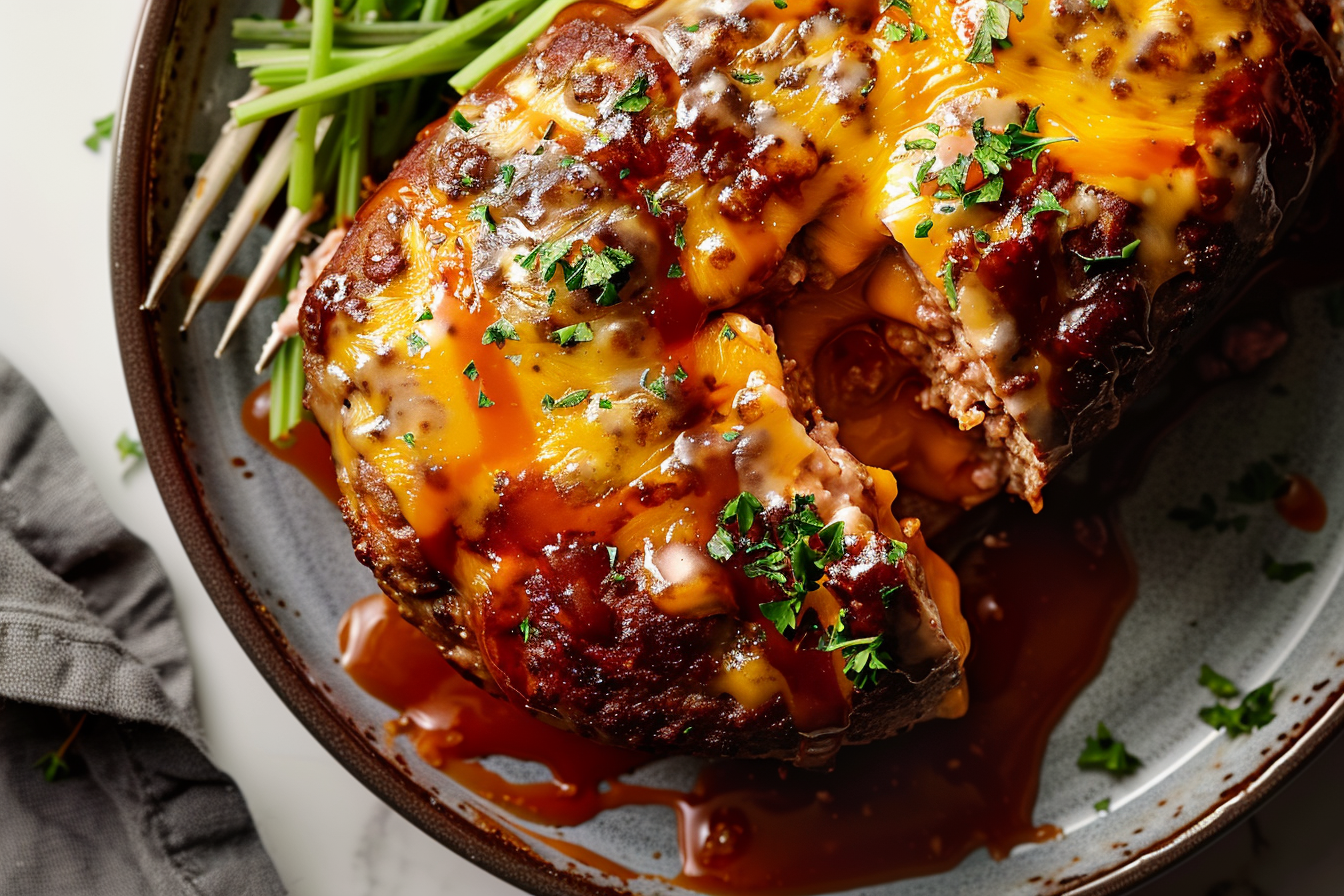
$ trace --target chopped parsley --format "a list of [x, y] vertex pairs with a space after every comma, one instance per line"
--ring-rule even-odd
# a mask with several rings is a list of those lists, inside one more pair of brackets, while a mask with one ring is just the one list
[[[809, 495], [795, 495], [789, 512], [767, 535], [768, 540], [751, 543], [750, 534], [764, 508], [760, 500], [749, 492], [743, 492], [726, 503], [719, 516], [719, 527], [711, 541], [711, 555], [721, 560], [731, 557], [738, 547], [729, 528], [734, 525], [747, 553], [765, 552], [744, 565], [743, 572], [750, 578], [764, 578], [785, 591], [784, 599], [760, 603], [760, 610], [781, 634], [788, 635], [797, 627], [805, 595], [818, 588], [827, 566], [840, 558], [844, 551], [844, 525], [841, 520], [825, 525], [815, 511], [815, 499]], [[860, 674], [871, 665], [865, 660], [855, 660], [855, 673]], [[821, 550], [812, 547], [811, 538], [816, 535], [821, 544]]]
[[678, 383], [683, 383], [689, 376], [688, 372], [684, 370], [683, 366], [679, 362], [672, 378]]
[[695, 24], [683, 26], [685, 32], [692, 33], [698, 32], [700, 27], [698, 23]]
[[593, 340], [594, 335], [589, 323], [580, 321], [579, 323], [563, 327], [553, 332], [550, 337], [562, 347], [569, 347], [581, 342], [589, 342]]
[[720, 514], [720, 521], [725, 525], [731, 522], [735, 522], [737, 526], [739, 535], [746, 538], [756, 519], [756, 515], [762, 513], [764, 509], [760, 501], [752, 493], [744, 491], [726, 503]]
[[[1021, 159], [1030, 160], [1034, 172], [1041, 154], [1052, 143], [1077, 140], [1072, 137], [1044, 137], [1039, 134], [1038, 114], [1041, 107], [1037, 106], [1030, 111], [1023, 125], [1009, 124], [1001, 135], [986, 128], [982, 118], [973, 122], [972, 131], [976, 144], [970, 155], [961, 152], [954, 161], [937, 173], [935, 199], [945, 203], [960, 199], [964, 207], [1000, 200], [1004, 189], [1003, 173], [1011, 168], [1014, 161]], [[918, 196], [929, 178], [936, 160], [931, 154], [920, 166], [910, 188]], [[937, 145], [933, 141], [923, 138], [905, 142], [908, 150], [930, 151]], [[978, 164], [985, 180], [968, 190], [966, 182], [973, 162]], [[927, 124], [925, 128], [938, 135], [937, 125]], [[950, 212], [952, 207], [941, 205], [939, 211]], [[1036, 211], [1057, 210], [1047, 206]]]
[[567, 156], [560, 159], [559, 164], [561, 168], [568, 168], [573, 166], [577, 161], [576, 157]]
[[629, 175], [631, 170], [627, 167], [621, 169], [618, 175], [618, 179], [622, 180], [626, 179]]
[[1258, 461], [1248, 466], [1240, 479], [1227, 482], [1227, 500], [1234, 503], [1247, 504], [1261, 503], [1282, 497], [1290, 488], [1290, 480], [1278, 472], [1269, 461]]
[[408, 351], [413, 355], [419, 355], [429, 347], [429, 343], [417, 332], [414, 331], [407, 336], [407, 343]]
[[1200, 709], [1199, 714], [1200, 719], [1215, 729], [1224, 729], [1230, 737], [1236, 737], [1267, 725], [1277, 716], [1273, 711], [1274, 696], [1273, 691], [1275, 680], [1270, 682], [1248, 693], [1236, 707], [1228, 706], [1222, 703]]
[[600, 398], [598, 404], [600, 409], [610, 409], [614, 406], [610, 399], [604, 398]]
[[757, 72], [749, 70], [736, 69], [730, 72], [731, 77], [741, 83], [748, 85], [752, 85], [760, 83], [764, 80], [764, 76]]
[[966, 61], [971, 63], [993, 65], [995, 61], [994, 49], [1012, 45], [1007, 42], [1010, 17], [1015, 16], [1020, 22], [1024, 15], [1025, 0], [988, 0], [983, 17], [974, 37]]
[[433, 320], [433, 314], [431, 310], [427, 309], [416, 318], [416, 322], [421, 322]]
[[729, 431], [725, 431], [722, 435], [723, 439], [728, 442], [734, 442], [740, 437], [742, 433], [736, 430], [731, 430]]
[[535, 270], [540, 269], [542, 282], [547, 282], [551, 279], [557, 268], [571, 251], [573, 243], [560, 241], [550, 242], [543, 241], [526, 255], [516, 255], [514, 260], [527, 270]]
[[735, 552], [735, 548], [731, 534], [723, 527], [719, 525], [707, 545], [707, 551], [712, 559], [723, 562], [731, 558]]
[[909, 33], [909, 29], [900, 23], [890, 22], [886, 26], [884, 36], [886, 40], [894, 43], [904, 41]]
[[1067, 218], [1068, 212], [1060, 204], [1054, 193], [1049, 190], [1043, 190], [1036, 198], [1033, 205], [1023, 216], [1024, 223], [1030, 224], [1038, 214], [1053, 212], [1063, 213]]
[[894, 565], [899, 564], [904, 558], [908, 551], [908, 545], [904, 542], [892, 540], [886, 556], [887, 561]]
[[650, 104], [651, 100], [646, 94], [649, 83], [647, 77], [642, 74], [636, 77], [627, 90], [618, 97], [614, 105], [614, 110], [636, 113], [642, 112]]
[[114, 112], [93, 122], [93, 131], [84, 139], [83, 143], [90, 150], [97, 153], [100, 149], [103, 141], [109, 141], [113, 138], [114, 126]]
[[586, 244], [581, 249], [580, 258], [572, 266], [565, 265], [565, 286], [572, 291], [582, 288], [596, 288], [600, 291], [595, 303], [601, 306], [615, 305], [619, 300], [618, 293], [626, 278], [625, 273], [634, 262], [634, 257], [624, 250], [609, 246], [599, 252]]
[[[835, 627], [826, 630], [818, 643], [817, 649], [828, 652], [839, 650], [846, 661], [843, 670], [847, 678], [851, 680], [858, 691], [877, 682], [879, 672], [891, 670], [896, 663], [884, 648], [884, 634], [862, 638], [853, 637], [847, 627], [847, 610], [840, 609]], [[834, 524], [842, 527], [843, 523]]]
[[541, 404], [545, 410], [572, 408], [582, 403], [590, 395], [590, 390], [575, 390], [565, 394], [561, 399], [554, 399], [548, 394], [544, 395]]
[[1096, 811], [1104, 813], [1109, 811], [1111, 802], [1111, 798], [1107, 797], [1094, 803], [1093, 807]]
[[462, 371], [463, 375], [467, 377], [469, 381], [475, 381], [479, 376], [479, 372], [473, 359]]
[[1091, 6], [1099, 11], [1103, 11], [1108, 8], [1109, 0], [1089, 0]]
[[682, 223], [677, 223], [674, 228], [674, 234], [673, 241], [675, 246], [679, 249], [684, 249], [686, 244]]
[[667, 388], [666, 376], [661, 374], [655, 379], [649, 381], [648, 377], [651, 369], [645, 369], [642, 373], [640, 379], [640, 386], [661, 400], [666, 400], [668, 395]]
[[532, 629], [532, 627], [529, 619], [525, 618], [519, 623], [519, 630], [525, 643], [529, 641]]
[[130, 437], [124, 430], [118, 437], [115, 443], [120, 462], [130, 459], [141, 461], [145, 459], [143, 448], [140, 442]]
[[478, 408], [488, 408], [494, 406], [495, 402], [488, 398], [482, 389], [478, 391]]
[[1283, 583], [1288, 583], [1314, 571], [1314, 564], [1306, 561], [1285, 563], [1275, 560], [1266, 552], [1263, 556], [1262, 571], [1268, 580]]
[[658, 217], [662, 215], [662, 208], [657, 194], [646, 188], [641, 190], [647, 204], [648, 210], [653, 216]]
[[1124, 247], [1119, 254], [1113, 255], [1089, 257], [1076, 252], [1075, 253], [1083, 262], [1084, 273], [1090, 273], [1093, 267], [1131, 260], [1141, 243], [1141, 239], [1136, 239]]
[[953, 260], [949, 257], [938, 273], [951, 309], [955, 311], [958, 307], [958, 303]]
[[1249, 516], [1239, 515], [1232, 517], [1219, 517], [1217, 505], [1212, 495], [1205, 493], [1201, 497], [1197, 507], [1178, 506], [1168, 513], [1168, 518], [1175, 522], [1184, 523], [1192, 531], [1198, 531], [1205, 528], [1212, 528], [1220, 534], [1230, 528], [1240, 533], [1245, 531], [1249, 522]]
[[500, 167], [499, 172], [499, 178], [502, 182], [505, 188], [511, 187], [516, 171], [515, 166], [506, 164]]
[[730, 341], [737, 338], [736, 332], [732, 329], [730, 325], [726, 324], [720, 334], [720, 339], [726, 341]]
[[916, 225], [914, 232], [915, 237], [920, 239], [927, 238], [933, 227], [933, 222], [931, 218], [925, 218]]
[[1123, 743], [1114, 737], [1104, 723], [1098, 723], [1096, 737], [1088, 736], [1085, 746], [1077, 760], [1078, 768], [1088, 770], [1104, 770], [1118, 776], [1130, 775], [1142, 764], [1140, 760], [1128, 752]]
[[454, 110], [450, 117], [453, 123], [463, 132], [468, 132], [475, 126], [464, 117], [460, 110]]
[[487, 327], [481, 338], [481, 345], [493, 345], [502, 348], [507, 340], [520, 341], [520, 338], [513, 324], [506, 319], [501, 318]]
[[679, 279], [685, 276], [684, 271], [678, 263], [674, 262], [670, 264], [667, 273], [667, 277], [670, 279]]
[[788, 5], [786, 0], [774, 0], [774, 6], [778, 9], [786, 9]]
[[406, 432], [401, 438], [407, 445], [413, 448], [415, 447], [415, 443], [414, 434], [410, 432]]
[[1202, 664], [1198, 681], [1199, 685], [1205, 687], [1218, 698], [1232, 698], [1240, 695], [1240, 690], [1232, 681], [1218, 673], [1207, 664]]
[[492, 216], [488, 205], [484, 204], [472, 207], [468, 215], [469, 219], [481, 221], [485, 225], [489, 232], [496, 232], [497, 226]]

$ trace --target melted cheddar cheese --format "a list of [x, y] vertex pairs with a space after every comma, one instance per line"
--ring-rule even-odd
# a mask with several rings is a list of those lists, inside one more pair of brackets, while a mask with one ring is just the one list
[[[986, 419], [985, 406], [936, 399], [911, 363], [889, 369], [864, 406], [812, 394], [840, 424], [841, 449], [794, 387], [831, 363], [850, 375], [833, 339], [896, 344], [874, 321], [911, 343], [960, 344], [985, 367], [988, 388], [1030, 374], [1005, 400], [1006, 413], [1049, 452], [1068, 445], [1049, 393], [1052, 360], [1023, 337], [1018, 316], [971, 268], [957, 270], [946, 293], [948, 254], [976, 230], [995, 243], [1025, 226], [994, 203], [970, 204], [934, 196], [937, 174], [976, 148], [976, 134], [1023, 127], [1032, 108], [1040, 135], [1075, 139], [1050, 144], [1043, 157], [1080, 184], [1044, 222], [1056, 256], [1064, 233], [1098, 219], [1098, 190], [1133, 205], [1131, 269], [1150, 293], [1186, 269], [1174, 236], [1179, 223], [1201, 207], [1199, 170], [1229, 179], [1233, 200], [1213, 215], [1232, 217], [1254, 173], [1230, 160], [1253, 152], [1229, 133], [1200, 128], [1210, 86], [1275, 50], [1256, 5], [1197, 0], [1111, 0], [1102, 11], [1083, 0], [1030, 0], [990, 66], [965, 61], [986, 3], [911, 0], [910, 10], [868, 2], [668, 0], [636, 14], [601, 6], [575, 10], [516, 67], [464, 98], [362, 210], [359, 227], [386, 237], [352, 246], [316, 289], [338, 313], [309, 342], [310, 404], [329, 436], [350, 514], [368, 516], [367, 471], [389, 490], [405, 524], [456, 593], [462, 625], [478, 634], [488, 670], [515, 700], [538, 704], [501, 632], [545, 623], [530, 614], [540, 574], [563, 592], [557, 557], [584, 550], [671, 618], [744, 620], [721, 635], [710, 689], [754, 710], [780, 697], [801, 732], [843, 730], [849, 710], [836, 714], [825, 699], [854, 699], [839, 651], [825, 657], [831, 698], [804, 695], [802, 672], [781, 664], [772, 633], [736, 574], [709, 556], [725, 500], [748, 491], [770, 509], [810, 495], [823, 521], [841, 521], [853, 557], [900, 540], [920, 559], [935, 607], [902, 651], [914, 666], [949, 647], [963, 659], [969, 647], [952, 571], [925, 547], [916, 522], [892, 518], [893, 470], [936, 498], [973, 504], [1001, 486], [972, 431]], [[828, 578], [804, 602], [823, 628], [837, 625], [843, 601]], [[942, 713], [964, 708], [964, 692], [941, 696]], [[594, 280], [582, 287], [564, 281], [583, 264]]]

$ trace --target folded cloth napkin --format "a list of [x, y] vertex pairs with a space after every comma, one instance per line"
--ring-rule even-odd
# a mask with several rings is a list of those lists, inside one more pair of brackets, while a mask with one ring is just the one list
[[172, 894], [247, 896], [284, 892], [236, 785], [206, 759], [185, 643], [165, 575], [149, 548], [116, 523], [65, 437], [27, 381], [0, 358], [0, 893], [6, 896]]

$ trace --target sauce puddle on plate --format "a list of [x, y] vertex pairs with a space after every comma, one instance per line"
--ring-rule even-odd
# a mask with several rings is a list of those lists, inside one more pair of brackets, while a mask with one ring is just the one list
[[[432, 644], [400, 616], [382, 594], [360, 600], [348, 611], [341, 628], [341, 663], [359, 686], [402, 713], [387, 729], [392, 736], [405, 735], [421, 756], [471, 790], [526, 820], [561, 826], [579, 823], [608, 808], [641, 803], [667, 806], [676, 812], [683, 870], [674, 883], [705, 892], [814, 892], [944, 871], [983, 845], [998, 859], [1018, 844], [1053, 839], [1060, 831], [1032, 820], [1041, 761], [1051, 730], [1072, 699], [1100, 668], [1115, 628], [1136, 592], [1135, 566], [1109, 517], [1085, 506], [1081, 495], [1060, 482], [1044, 512], [1034, 517], [1024, 505], [1008, 506], [994, 531], [965, 551], [956, 566], [974, 639], [967, 667], [971, 704], [963, 719], [929, 721], [890, 741], [842, 750], [832, 772], [805, 771], [774, 761], [716, 761], [707, 763], [688, 794], [637, 786], [618, 779], [651, 757], [603, 746], [557, 729], [484, 692], [449, 668]], [[473, 760], [501, 754], [547, 765], [552, 782], [511, 783]]]

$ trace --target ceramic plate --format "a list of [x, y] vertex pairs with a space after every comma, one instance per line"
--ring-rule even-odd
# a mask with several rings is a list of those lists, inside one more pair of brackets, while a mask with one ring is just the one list
[[[863, 893], [909, 896], [1115, 892], [1151, 876], [1231, 824], [1273, 790], [1334, 732], [1344, 714], [1344, 620], [1342, 512], [1315, 535], [1295, 531], [1267, 511], [1252, 512], [1242, 533], [1192, 532], [1167, 518], [1172, 507], [1221, 490], [1253, 460], [1288, 452], [1294, 470], [1314, 479], [1333, 508], [1344, 508], [1344, 467], [1335, 460], [1344, 437], [1344, 331], [1332, 328], [1322, 296], [1308, 293], [1288, 298], [1283, 314], [1293, 338], [1289, 350], [1256, 375], [1220, 388], [1162, 442], [1136, 491], [1120, 503], [1119, 514], [1140, 570], [1140, 592], [1114, 638], [1108, 660], [1054, 729], [1043, 767], [1034, 818], [1066, 832], [1059, 840], [1019, 848], [1001, 862], [977, 851], [949, 873], [866, 888]], [[393, 712], [355, 687], [334, 661], [340, 615], [356, 599], [377, 590], [372, 576], [356, 562], [338, 511], [296, 470], [271, 458], [239, 426], [239, 408], [261, 380], [251, 369], [276, 307], [254, 313], [222, 362], [210, 357], [230, 306], [209, 302], [186, 337], [177, 332], [186, 298], [180, 276], [157, 314], [139, 311], [149, 272], [190, 182], [189, 154], [206, 152], [245, 80], [230, 64], [229, 19], [274, 8], [262, 3], [150, 0], [145, 9], [119, 122], [112, 214], [113, 296], [128, 385], [153, 473], [186, 548], [219, 610], [257, 666], [315, 736], [366, 785], [432, 836], [501, 877], [533, 893], [687, 892], [665, 882], [679, 871], [675, 824], [667, 808], [635, 807], [609, 812], [565, 833], [565, 838], [642, 875], [625, 882], [558, 854], [543, 838], [555, 832], [528, 826], [459, 786], [380, 733]], [[1193, 684], [1204, 661], [1243, 684], [1278, 680], [1277, 718], [1267, 727], [1233, 741], [1197, 721], [1208, 694]], [[1075, 767], [1079, 748], [1100, 719], [1122, 721], [1128, 748], [1145, 760], [1140, 772], [1119, 782]], [[1267, 580], [1260, 570], [1264, 554], [1314, 563], [1314, 572], [1287, 584]], [[642, 780], [685, 785], [694, 763], [673, 759], [639, 771]], [[186, 261], [187, 276], [200, 271], [210, 241], [203, 238]], [[234, 269], [245, 273], [265, 237], [256, 233]], [[510, 777], [536, 773], [518, 762], [494, 766]], [[1103, 796], [1111, 799], [1109, 814], [1091, 808]], [[218, 212], [205, 231], [219, 231], [225, 215]]]

